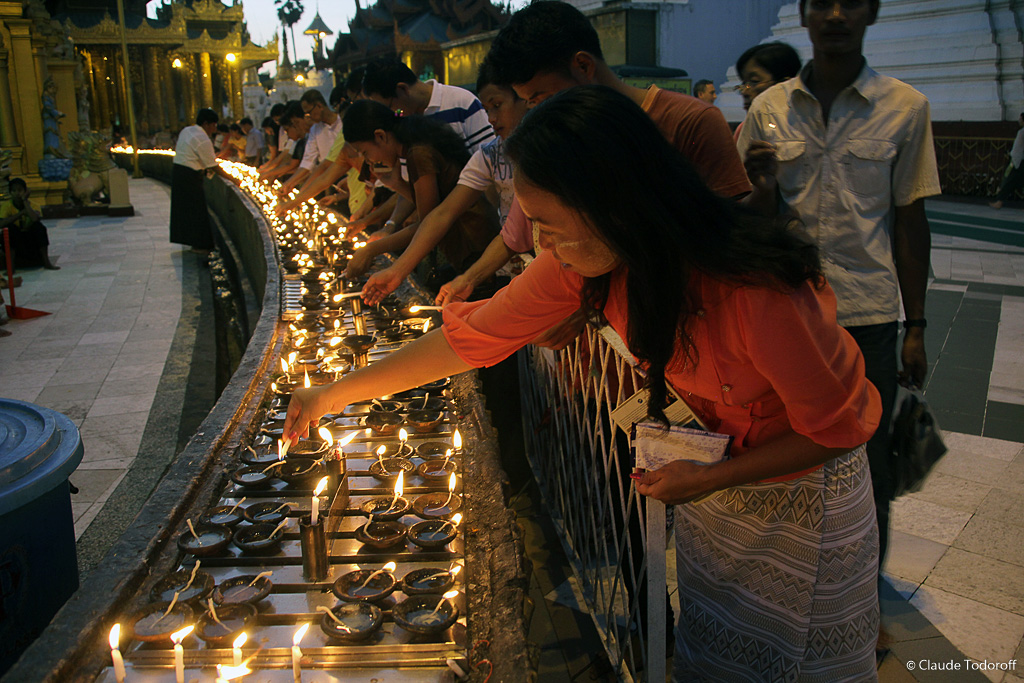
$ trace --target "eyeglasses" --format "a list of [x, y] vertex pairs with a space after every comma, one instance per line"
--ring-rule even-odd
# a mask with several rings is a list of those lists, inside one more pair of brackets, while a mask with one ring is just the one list
[[769, 81], [754, 81], [746, 80], [741, 82], [741, 84], [734, 87], [732, 91], [739, 92], [749, 89], [756, 89], [760, 87], [766, 87], [777, 83], [773, 80]]

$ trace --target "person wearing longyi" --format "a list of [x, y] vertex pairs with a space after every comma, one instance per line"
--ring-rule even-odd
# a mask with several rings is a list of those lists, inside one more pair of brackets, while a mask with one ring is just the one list
[[[650, 391], [649, 417], [661, 421], [668, 384], [684, 396], [710, 429], [734, 437], [733, 458], [707, 467], [679, 461], [643, 475], [637, 492], [675, 505], [680, 611], [672, 680], [875, 680], [874, 647], [879, 617], [876, 582], [877, 534], [863, 444], [876, 429], [881, 410], [878, 393], [864, 378], [864, 362], [854, 341], [835, 321], [835, 297], [822, 276], [816, 247], [710, 191], [637, 105], [609, 88], [586, 86], [565, 91], [530, 112], [507, 142], [516, 192], [526, 216], [536, 224], [543, 253], [491, 300], [447, 305], [442, 328], [332, 385], [295, 391], [288, 407], [285, 434], [304, 432], [326, 412], [339, 412], [345, 405], [500, 361], [582, 305], [589, 316], [603, 315], [645, 367]], [[646, 169], [659, 168], [659, 184], [651, 184]], [[748, 582], [750, 575], [770, 577], [770, 581]]]

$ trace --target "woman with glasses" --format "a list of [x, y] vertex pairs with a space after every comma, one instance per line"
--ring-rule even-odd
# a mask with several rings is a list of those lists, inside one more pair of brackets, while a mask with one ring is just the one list
[[305, 433], [326, 413], [341, 413], [347, 405], [501, 361], [582, 305], [593, 319], [603, 318], [619, 333], [645, 369], [650, 393], [648, 417], [663, 423], [667, 385], [673, 385], [710, 428], [733, 437], [731, 458], [708, 466], [680, 460], [643, 475], [637, 492], [675, 506], [680, 607], [672, 681], [723, 680], [875, 681], [875, 648], [879, 619], [877, 588], [878, 535], [863, 444], [877, 428], [881, 411], [879, 394], [864, 376], [864, 361], [854, 341], [836, 322], [836, 297], [822, 275], [816, 247], [711, 192], [636, 103], [608, 88], [581, 85], [551, 98], [528, 113], [507, 142], [516, 195], [526, 216], [536, 224], [542, 252], [519, 277], [489, 300], [445, 306], [443, 327], [331, 385], [294, 392], [283, 429], [290, 439]]
[[[735, 88], [742, 96], [745, 110], [749, 110], [751, 104], [755, 98], [770, 87], [794, 77], [800, 72], [801, 60], [795, 49], [786, 43], [778, 42], [771, 42], [754, 46], [746, 50], [737, 61], [736, 69], [742, 83]], [[737, 128], [734, 135], [737, 139], [742, 123]]]

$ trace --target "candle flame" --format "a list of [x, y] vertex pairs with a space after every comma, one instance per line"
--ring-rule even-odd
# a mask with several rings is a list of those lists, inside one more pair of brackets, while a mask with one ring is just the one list
[[404, 445], [408, 438], [408, 433], [406, 429], [402, 428], [399, 432], [399, 439], [402, 445]]
[[451, 473], [449, 480], [449, 484], [448, 488], [450, 492], [453, 492], [456, 486], [456, 477], [455, 473]]
[[462, 520], [463, 516], [462, 513], [457, 513], [452, 516], [451, 521], [453, 525], [458, 526]]
[[321, 427], [318, 429], [318, 433], [323, 440], [327, 443], [328, 447], [331, 447], [333, 444], [333, 437], [330, 431], [327, 427]]
[[408, 308], [411, 313], [415, 313], [420, 311], [422, 307], [418, 305], [413, 305]]
[[454, 589], [444, 593], [443, 598], [446, 599], [451, 599], [458, 596], [459, 592], [459, 591]]
[[304, 387], [308, 389], [309, 388], [311, 387], [311, 382], [308, 374], [308, 370], [304, 372]]
[[340, 328], [340, 319], [335, 319], [333, 325], [335, 329], [336, 330]]
[[340, 294], [335, 295], [332, 297], [332, 301], [337, 302], [339, 302], [343, 300], [343, 294], [338, 293]]
[[319, 497], [328, 484], [329, 478], [328, 476], [323, 476], [319, 481], [314, 491], [314, 497]]
[[217, 676], [218, 680], [232, 680], [251, 673], [251, 670], [244, 664], [236, 667], [219, 664], [217, 666]]
[[310, 625], [308, 622], [299, 628], [293, 635], [293, 645], [298, 646], [306, 633]]
[[176, 632], [172, 633], [170, 637], [173, 643], [176, 645], [180, 644], [194, 629], [194, 625], [189, 625]]
[[242, 648], [247, 640], [247, 634], [243, 630], [239, 635], [233, 642], [233, 648], [238, 649]]
[[347, 436], [339, 441], [336, 448], [340, 449], [345, 446], [352, 442], [356, 436], [358, 432], [352, 432]]
[[378, 457], [383, 456], [383, 454], [387, 451], [386, 446], [382, 444], [375, 452]]
[[456, 450], [461, 450], [462, 446], [462, 439], [460, 431], [456, 427], [456, 429], [453, 435], [453, 444]]
[[280, 362], [283, 374], [288, 372], [288, 365], [284, 358], [280, 358]]
[[329, 342], [330, 347], [335, 347], [339, 345], [342, 341], [342, 337], [332, 337]]
[[271, 387], [272, 391], [273, 391], [276, 393], [278, 390], [278, 386], [277, 388], [276, 382], [272, 382]]
[[392, 572], [396, 569], [397, 565], [394, 561], [390, 561], [384, 565], [383, 570], [390, 572]]
[[404, 470], [400, 470], [398, 476], [396, 480], [395, 489], [395, 498], [399, 497], [403, 495], [404, 485]]
[[297, 351], [293, 351], [289, 353], [288, 358], [288, 365], [290, 366], [294, 365], [295, 361], [297, 357]]
[[119, 645], [120, 633], [120, 624], [116, 622], [111, 629], [109, 635], [109, 640], [110, 648], [114, 650], [118, 649]]
[[461, 571], [462, 567], [462, 565], [453, 565], [450, 571], [453, 578]]

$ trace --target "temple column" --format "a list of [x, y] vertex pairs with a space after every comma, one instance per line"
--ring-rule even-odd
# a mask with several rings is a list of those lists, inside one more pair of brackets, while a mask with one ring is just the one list
[[170, 58], [165, 54], [157, 54], [157, 69], [162, 95], [162, 100], [165, 106], [165, 120], [167, 125], [173, 129], [180, 128], [179, 105], [180, 100], [176, 96], [176, 87], [174, 73]]
[[4, 45], [2, 35], [0, 35], [0, 148], [16, 146], [18, 144], [13, 112], [13, 106], [9, 84], [8, 65], [8, 51]]
[[209, 52], [202, 52], [199, 56], [199, 72], [201, 83], [201, 101], [203, 107], [214, 108], [212, 81], [212, 66]]
[[148, 45], [145, 49], [144, 69], [146, 86], [144, 94], [149, 112], [150, 133], [162, 131], [167, 124], [167, 118], [165, 110], [161, 79], [156, 48]]
[[90, 101], [90, 119], [89, 123], [90, 129], [94, 130], [98, 128], [98, 121], [100, 120], [99, 99], [97, 88], [97, 82], [92, 59], [91, 51], [79, 50], [83, 60], [83, 71], [88, 85]]
[[[5, 22], [10, 32], [9, 70], [17, 95], [15, 114], [17, 129], [20, 133], [19, 142], [24, 150], [22, 166], [20, 173], [28, 175], [37, 175], [38, 163], [43, 157], [43, 130], [40, 112], [41, 94], [33, 52], [31, 29], [33, 24], [31, 20], [24, 19], [6, 18]], [[19, 174], [19, 169], [12, 169], [15, 174]]]
[[94, 92], [96, 96], [97, 113], [95, 129], [102, 132], [110, 127], [113, 116], [108, 71], [109, 60], [106, 55], [102, 55], [102, 49], [96, 52], [92, 61], [94, 72]]
[[[243, 90], [243, 72], [238, 68], [237, 63], [230, 66], [232, 91], [231, 89], [231, 97], [232, 107], [237, 120], [247, 115], [244, 109]], [[258, 127], [261, 121], [254, 121], [254, 125]]]

